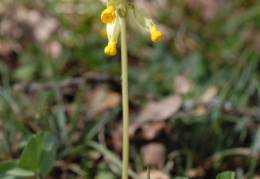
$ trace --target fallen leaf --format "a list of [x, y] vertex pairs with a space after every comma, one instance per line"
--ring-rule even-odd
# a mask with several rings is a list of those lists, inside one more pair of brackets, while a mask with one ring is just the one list
[[112, 132], [112, 139], [113, 149], [115, 152], [116, 153], [120, 155], [122, 151], [122, 142], [123, 130], [122, 125], [120, 125], [113, 131]]
[[165, 131], [168, 131], [164, 129], [168, 128], [165, 122], [153, 122], [151, 123], [134, 123], [130, 125], [129, 130], [129, 137], [132, 141], [133, 139], [138, 140], [151, 140], [157, 137]]
[[55, 33], [58, 28], [59, 24], [57, 20], [50, 14], [41, 12], [41, 11], [34, 9], [27, 9], [23, 7], [17, 6], [19, 7], [15, 7], [12, 11], [8, 11], [4, 12], [5, 14], [1, 20], [0, 25], [0, 33], [1, 35], [10, 37], [16, 39], [20, 43], [22, 47], [27, 47], [28, 45], [35, 44], [42, 44], [46, 43], [51, 36]]
[[206, 115], [208, 113], [207, 109], [203, 106], [198, 106], [195, 112], [194, 113], [195, 116], [199, 116]]
[[46, 54], [50, 55], [51, 57], [55, 58], [59, 57], [62, 52], [62, 48], [61, 44], [57, 41], [54, 41], [50, 43], [45, 46], [45, 50]]
[[153, 166], [159, 169], [162, 169], [164, 165], [166, 152], [165, 146], [160, 143], [155, 143], [153, 142], [146, 145], [142, 146], [141, 151], [141, 153], [144, 165], [147, 166]]
[[186, 94], [190, 91], [191, 87], [191, 83], [189, 79], [188, 80], [185, 76], [179, 75], [175, 77], [174, 80], [174, 89], [177, 94]]
[[96, 88], [96, 89], [88, 94], [86, 98], [88, 103], [89, 101], [90, 109], [95, 110], [99, 113], [101, 113], [109, 109], [111, 109], [117, 106], [121, 101], [121, 95], [118, 93], [108, 90], [106, 90], [102, 88]]
[[188, 177], [191, 178], [201, 178], [205, 176], [205, 170], [200, 166], [198, 166], [198, 167], [190, 169], [187, 174]]
[[217, 95], [218, 93], [218, 88], [216, 86], [212, 86], [208, 88], [201, 97], [200, 100], [201, 102], [205, 103], [209, 103], [213, 97]]
[[[162, 172], [158, 170], [150, 170], [150, 179], [170, 179], [170, 177]], [[146, 179], [147, 177], [147, 172], [146, 170], [142, 172], [137, 175], [142, 179]]]
[[213, 0], [201, 0], [204, 8], [202, 9], [204, 10], [203, 13], [203, 17], [206, 21], [210, 21], [214, 18], [217, 13], [219, 7], [219, 3], [217, 1]]
[[182, 104], [182, 100], [181, 96], [177, 95], [173, 95], [165, 98], [160, 101], [156, 102], [149, 102], [147, 106], [141, 111], [139, 118], [139, 120], [143, 121], [144, 120], [163, 121], [169, 118], [170, 117], [179, 110]]
[[39, 22], [37, 26], [35, 26], [35, 32], [34, 30], [35, 38], [41, 43], [43, 43], [47, 41], [51, 35], [58, 27], [58, 23], [55, 18], [51, 17], [52, 16], [48, 16], [44, 17], [43, 15], [43, 17], [40, 22]]

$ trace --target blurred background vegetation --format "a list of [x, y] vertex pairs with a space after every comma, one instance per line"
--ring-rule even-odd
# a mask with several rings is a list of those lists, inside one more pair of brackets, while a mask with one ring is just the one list
[[[191, 178], [214, 179], [219, 172], [230, 170], [236, 172], [237, 178], [260, 178], [259, 166], [260, 132], [259, 124], [260, 120], [260, 1], [254, 0], [166, 0], [133, 0], [132, 2], [146, 9], [164, 35], [163, 40], [155, 44], [151, 42], [149, 34], [132, 19], [128, 18], [129, 77], [130, 113], [131, 123], [129, 132], [130, 138], [130, 177], [143, 176], [147, 166], [151, 166], [151, 177], [167, 179], [177, 176], [187, 176]], [[104, 32], [105, 25], [100, 21], [100, 14], [105, 7], [98, 0], [0, 0], [0, 161], [4, 162], [21, 158], [17, 164], [21, 168], [36, 171], [36, 177], [61, 179], [74, 178], [114, 179], [120, 177], [121, 135], [122, 131], [121, 122], [120, 41], [118, 47], [118, 55], [111, 57], [104, 54], [103, 49], [108, 44]], [[23, 164], [26, 154], [30, 139], [52, 141], [53, 145], [48, 150], [51, 154], [46, 165], [52, 166], [49, 170], [33, 169]], [[45, 132], [45, 137], [39, 132]]]

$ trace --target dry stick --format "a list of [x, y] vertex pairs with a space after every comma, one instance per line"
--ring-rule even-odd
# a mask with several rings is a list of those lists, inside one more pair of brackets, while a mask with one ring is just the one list
[[[86, 73], [84, 76], [80, 77], [76, 77], [64, 80], [58, 81], [56, 85], [59, 87], [57, 88], [69, 87], [78, 86], [85, 83], [100, 83], [107, 82], [116, 88], [119, 89], [121, 88], [120, 83], [119, 81], [112, 76], [107, 74], [99, 73]], [[23, 91], [27, 93], [34, 93], [38, 92], [42, 90], [50, 90], [54, 88], [54, 84], [52, 83], [46, 83], [32, 82], [30, 83], [17, 83], [13, 85], [13, 90], [16, 91]]]

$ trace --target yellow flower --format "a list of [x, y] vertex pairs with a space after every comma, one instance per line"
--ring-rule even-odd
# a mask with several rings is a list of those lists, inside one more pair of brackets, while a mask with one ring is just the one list
[[110, 40], [112, 41], [109, 41], [108, 45], [105, 47], [104, 52], [104, 53], [108, 55], [113, 56], [117, 54], [116, 43], [116, 41], [114, 40]]
[[107, 24], [107, 29], [106, 27], [108, 40], [109, 41], [107, 46], [106, 46], [104, 50], [105, 54], [112, 56], [116, 55], [117, 51], [116, 47], [117, 43], [117, 40], [120, 33], [120, 22], [119, 18], [116, 18], [114, 23], [112, 24]]
[[[108, 44], [105, 48], [104, 50], [105, 54], [112, 56], [116, 55], [117, 51], [116, 47], [117, 43], [117, 39], [119, 35], [121, 30], [120, 27], [119, 12], [118, 12], [120, 8], [122, 8], [121, 0], [100, 0], [107, 8], [102, 12], [101, 16], [101, 20], [105, 23], [107, 24], [106, 31], [107, 32]], [[149, 31], [151, 35], [151, 39], [153, 42], [157, 42], [161, 40], [163, 36], [163, 34], [159, 31], [157, 29], [154, 23], [146, 11], [142, 8], [134, 5], [128, 2], [127, 6], [128, 12], [132, 13], [133, 15], [139, 23]], [[106, 33], [102, 29], [101, 34], [104, 38], [105, 37]]]
[[107, 9], [104, 10], [101, 15], [101, 20], [106, 24], [110, 24], [114, 23], [114, 22], [116, 18], [116, 13], [115, 15], [114, 7], [112, 6], [108, 6]]
[[151, 26], [149, 29], [149, 31], [151, 35], [151, 39], [153, 42], [157, 42], [161, 40], [163, 36], [161, 32], [157, 30], [158, 29], [154, 26]]
[[157, 30], [154, 23], [147, 13], [143, 8], [136, 6], [132, 4], [130, 7], [132, 10], [134, 16], [139, 23], [149, 31], [151, 35], [151, 39], [153, 42], [157, 42], [161, 40], [163, 36], [161, 32]]

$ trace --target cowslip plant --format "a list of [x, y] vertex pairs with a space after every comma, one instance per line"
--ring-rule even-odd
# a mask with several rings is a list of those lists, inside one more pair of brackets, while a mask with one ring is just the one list
[[104, 48], [104, 53], [108, 55], [113, 56], [117, 54], [117, 48], [116, 50], [117, 40], [119, 35], [121, 32], [121, 58], [122, 64], [121, 62], [122, 68], [122, 94], [123, 116], [123, 160], [122, 179], [127, 179], [128, 177], [129, 144], [128, 127], [129, 120], [128, 103], [128, 80], [127, 73], [128, 75], [127, 64], [127, 53], [126, 30], [126, 20], [128, 12], [132, 13], [137, 21], [149, 31], [151, 35], [151, 39], [153, 42], [157, 42], [161, 40], [163, 36], [161, 32], [157, 30], [156, 26], [146, 11], [142, 8], [126, 2], [126, 0], [99, 0], [107, 7], [101, 14], [101, 20], [107, 25], [106, 29], [108, 38], [108, 45]]

